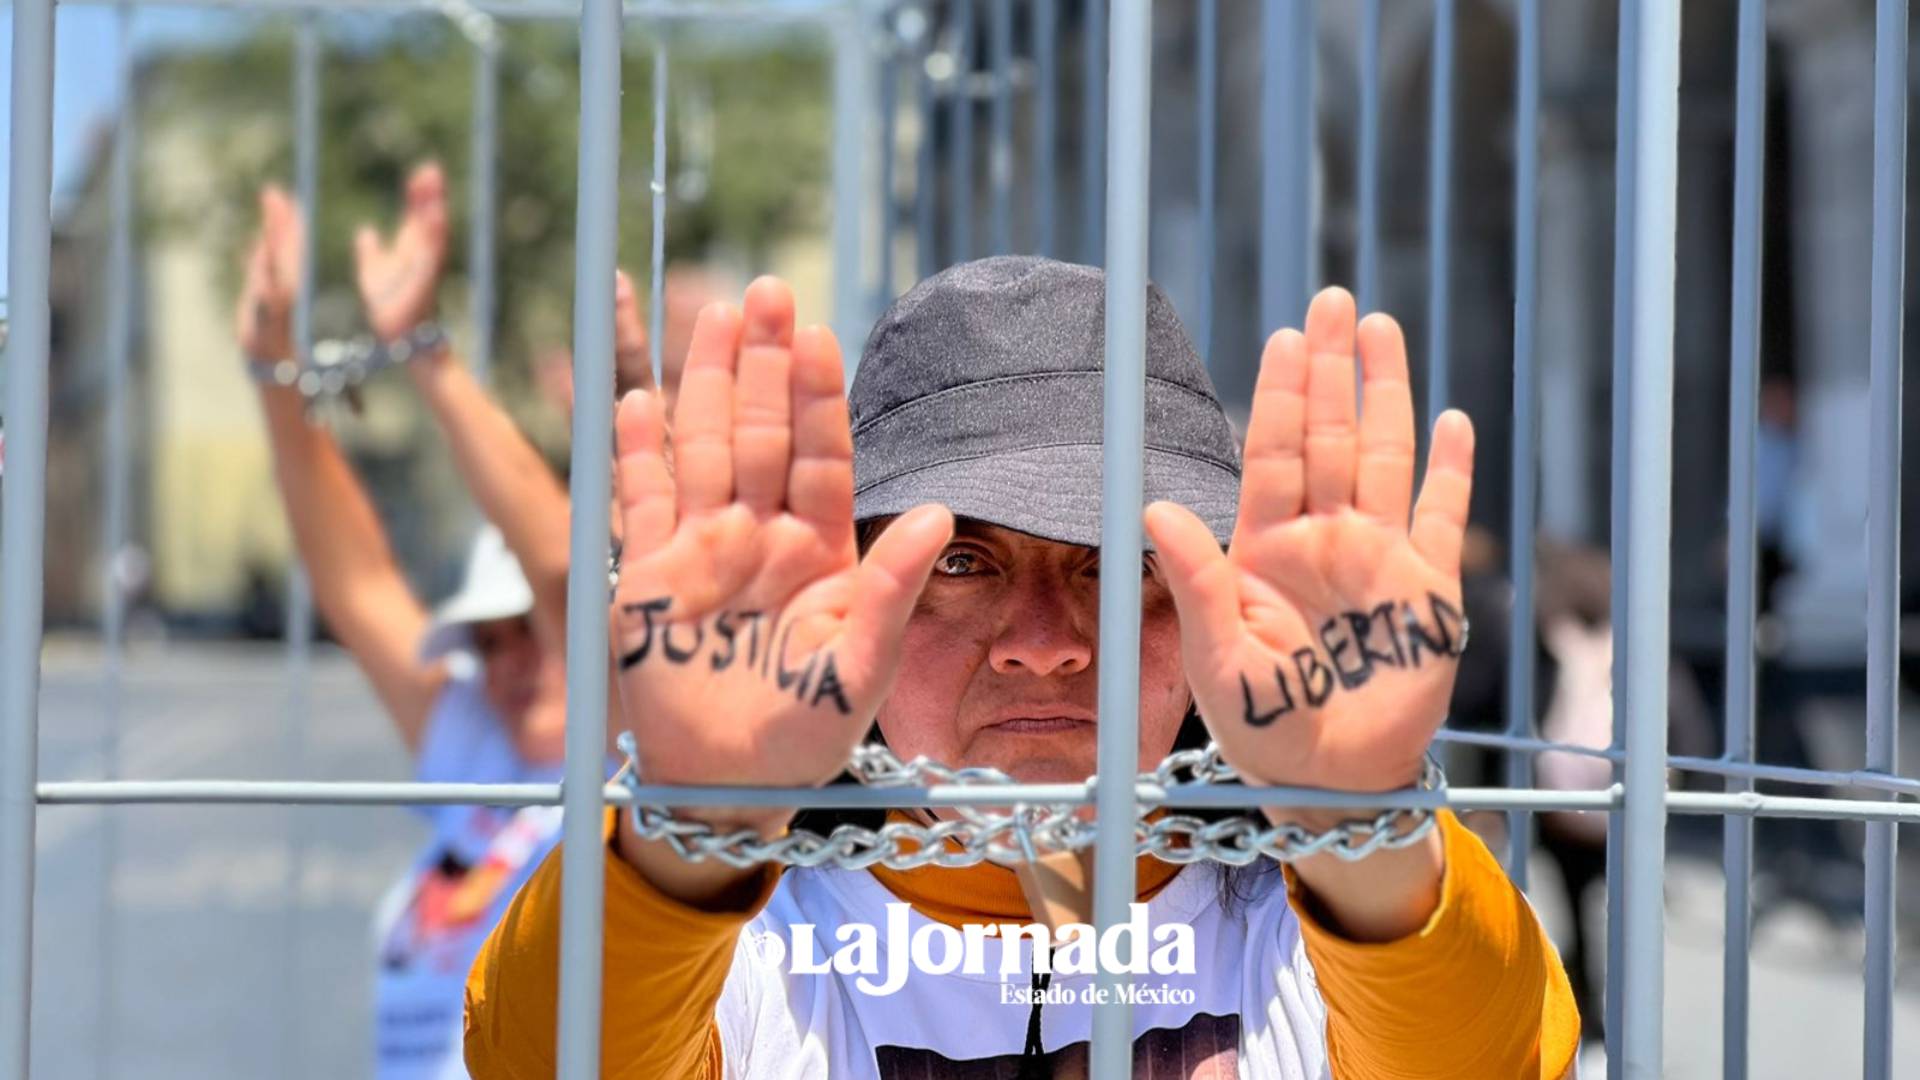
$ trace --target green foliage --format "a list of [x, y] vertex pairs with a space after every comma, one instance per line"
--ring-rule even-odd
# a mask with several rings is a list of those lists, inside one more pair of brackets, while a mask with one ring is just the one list
[[[727, 257], [752, 265], [786, 235], [822, 227], [830, 141], [830, 66], [822, 38], [803, 31], [758, 36], [718, 26], [669, 38], [668, 259]], [[474, 50], [442, 20], [423, 16], [332, 26], [321, 70], [317, 331], [326, 335], [358, 329], [352, 290], [352, 236], [359, 224], [391, 225], [403, 179], [416, 162], [437, 157], [449, 173], [455, 243], [442, 304], [458, 311], [465, 295]], [[292, 36], [283, 26], [207, 51], [171, 53], [149, 60], [140, 80], [147, 216], [152, 228], [187, 230], [226, 255], [226, 292], [238, 288], [238, 259], [255, 225], [255, 191], [268, 180], [291, 186], [293, 169]], [[578, 80], [574, 27], [555, 23], [502, 23], [496, 187], [496, 362], [506, 373], [523, 372], [529, 351], [566, 338], [572, 291]], [[652, 42], [631, 35], [623, 68], [620, 257], [644, 290], [651, 230]]]

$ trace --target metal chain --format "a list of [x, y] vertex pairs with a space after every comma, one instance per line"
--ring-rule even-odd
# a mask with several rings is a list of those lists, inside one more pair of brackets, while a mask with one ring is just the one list
[[[877, 864], [900, 870], [922, 866], [961, 867], [988, 860], [1002, 863], [1034, 859], [1040, 851], [1078, 851], [1094, 846], [1094, 827], [1075, 816], [1076, 805], [1018, 803], [1004, 813], [968, 806], [954, 808], [959, 817], [930, 825], [892, 820], [877, 830], [844, 823], [827, 836], [799, 829], [768, 840], [747, 828], [724, 834], [706, 824], [675, 819], [666, 807], [636, 803], [632, 811], [635, 830], [641, 838], [664, 841], [689, 862], [713, 859], [741, 869], [768, 862], [794, 866], [863, 869]], [[1292, 823], [1276, 825], [1242, 815], [1216, 821], [1172, 813], [1148, 821], [1149, 805], [1143, 804], [1136, 825], [1136, 852], [1179, 864], [1211, 860], [1242, 867], [1262, 858], [1290, 862], [1326, 852], [1352, 862], [1382, 849], [1404, 848], [1421, 840], [1435, 825], [1432, 811], [1421, 808], [1389, 808], [1367, 819], [1349, 820], [1318, 834]], [[1005, 773], [989, 768], [951, 768], [920, 757], [904, 763], [883, 746], [865, 743], [854, 750], [847, 770], [869, 787], [986, 786], [1014, 784]], [[1166, 787], [1185, 782], [1224, 783], [1238, 779], [1211, 742], [1205, 749], [1176, 751], [1138, 781]], [[632, 733], [622, 733], [617, 742], [628, 759], [617, 780], [631, 791], [639, 789], [637, 749]], [[1445, 775], [1431, 755], [1427, 756], [1418, 785], [1422, 791], [1444, 788]]]
[[303, 366], [297, 360], [252, 361], [248, 366], [256, 382], [296, 389], [309, 404], [346, 395], [353, 403], [358, 387], [381, 370], [434, 354], [445, 347], [449, 338], [439, 323], [427, 320], [395, 340], [383, 342], [364, 336], [346, 340], [326, 339], [313, 343], [309, 364]]

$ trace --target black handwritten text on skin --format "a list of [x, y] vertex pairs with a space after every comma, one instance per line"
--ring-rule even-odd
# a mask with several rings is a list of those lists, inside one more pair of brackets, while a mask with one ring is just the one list
[[843, 715], [852, 713], [831, 651], [816, 651], [806, 656], [803, 667], [789, 667], [790, 622], [783, 625], [759, 612], [720, 612], [707, 622], [666, 622], [659, 619], [671, 606], [671, 597], [662, 597], [624, 605], [622, 611], [630, 618], [638, 616], [641, 622], [641, 640], [619, 658], [622, 671], [655, 657], [672, 665], [688, 665], [706, 655], [712, 671], [719, 674], [737, 664], [813, 708], [827, 701]]
[[1347, 611], [1325, 620], [1316, 631], [1318, 650], [1310, 646], [1294, 650], [1286, 661], [1274, 666], [1272, 680], [1277, 701], [1264, 711], [1257, 702], [1255, 686], [1243, 672], [1241, 676], [1245, 722], [1252, 727], [1266, 727], [1303, 705], [1317, 710], [1337, 691], [1357, 691], [1382, 668], [1409, 669], [1421, 667], [1433, 659], [1455, 660], [1464, 650], [1467, 639], [1466, 619], [1454, 605], [1432, 593], [1427, 594], [1432, 627], [1423, 622], [1412, 601], [1385, 602], [1369, 610]]

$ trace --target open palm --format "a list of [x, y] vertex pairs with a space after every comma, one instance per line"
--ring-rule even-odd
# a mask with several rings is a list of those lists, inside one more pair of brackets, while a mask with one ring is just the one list
[[428, 163], [415, 168], [405, 185], [403, 218], [390, 239], [384, 239], [373, 226], [362, 226], [355, 235], [355, 253], [358, 285], [371, 330], [381, 341], [401, 338], [434, 314], [438, 284], [448, 249], [448, 214], [445, 177], [438, 164]]
[[[1461, 613], [1459, 563], [1471, 486], [1473, 430], [1464, 414], [1449, 410], [1435, 424], [1425, 482], [1409, 523], [1414, 461], [1414, 421], [1405, 342], [1396, 322], [1378, 313], [1356, 324], [1354, 301], [1344, 290], [1327, 289], [1310, 304], [1305, 334], [1284, 329], [1270, 339], [1263, 356], [1247, 440], [1239, 517], [1229, 550], [1223, 552], [1205, 525], [1184, 507], [1160, 502], [1148, 509], [1146, 523], [1168, 574], [1180, 616], [1183, 659], [1196, 702], [1227, 762], [1251, 781], [1377, 791], [1411, 784], [1432, 735], [1445, 718], [1466, 629]], [[1356, 345], [1363, 378], [1361, 408], [1355, 402]]]
[[298, 204], [280, 187], [271, 184], [261, 189], [259, 200], [261, 217], [260, 230], [247, 259], [242, 294], [236, 310], [236, 337], [244, 354], [256, 361], [275, 361], [293, 358], [292, 314], [299, 288], [304, 247], [304, 224]]
[[710, 304], [697, 319], [670, 437], [659, 392], [639, 389], [623, 397], [616, 421], [622, 553], [611, 624], [625, 718], [636, 734], [643, 776], [651, 782], [803, 785], [827, 782], [840, 771], [894, 680], [902, 628], [953, 525], [944, 507], [922, 507], [893, 522], [861, 560], [853, 526], [852, 446], [838, 344], [825, 328], [794, 329], [793, 295], [784, 283], [765, 277], [748, 288], [743, 309]]

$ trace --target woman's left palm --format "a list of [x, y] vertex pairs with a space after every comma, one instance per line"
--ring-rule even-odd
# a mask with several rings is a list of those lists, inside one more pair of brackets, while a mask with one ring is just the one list
[[[1251, 782], [1384, 791], [1412, 783], [1435, 729], [1444, 721], [1466, 630], [1460, 598], [1459, 561], [1471, 484], [1473, 432], [1464, 414], [1449, 411], [1436, 421], [1425, 482], [1409, 523], [1414, 457], [1413, 409], [1404, 341], [1397, 323], [1381, 314], [1356, 323], [1353, 299], [1341, 289], [1327, 289], [1310, 306], [1305, 334], [1285, 329], [1271, 338], [1263, 356], [1246, 448], [1240, 512], [1231, 544], [1224, 553], [1205, 525], [1186, 508], [1163, 502], [1149, 508], [1146, 520], [1180, 612], [1183, 663], [1199, 709], [1227, 761]], [[1360, 407], [1356, 408], [1355, 366], [1363, 372]]]

